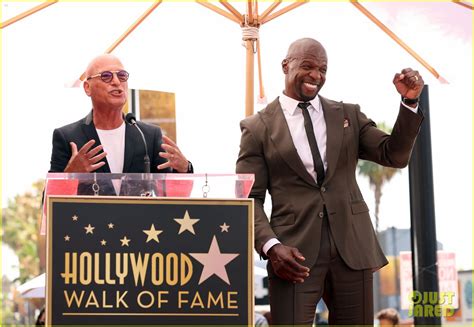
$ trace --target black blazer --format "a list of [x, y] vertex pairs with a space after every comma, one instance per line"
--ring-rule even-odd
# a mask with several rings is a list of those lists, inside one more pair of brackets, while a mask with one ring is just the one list
[[[53, 145], [49, 172], [63, 172], [72, 155], [71, 148], [69, 143], [74, 141], [78, 149], [93, 138], [96, 142], [94, 146], [101, 145], [93, 120], [92, 110], [85, 118], [71, 124], [55, 129], [53, 133]], [[125, 149], [123, 173], [144, 173], [144, 162], [145, 150], [141, 136], [136, 128], [126, 123], [125, 138]], [[164, 152], [161, 146], [163, 142], [161, 129], [157, 126], [141, 122], [137, 122], [145, 137], [150, 158], [150, 166], [151, 173], [171, 173], [174, 171], [170, 168], [158, 170], [157, 166], [166, 162], [166, 159], [159, 156], [159, 152]], [[101, 185], [100, 195], [115, 194], [112, 190], [112, 185]], [[98, 173], [110, 173], [110, 167], [105, 157], [105, 164], [94, 172]], [[79, 194], [93, 194], [90, 185], [82, 185], [78, 191]], [[80, 190], [85, 187], [88, 191]]]
[[[78, 149], [93, 138], [96, 142], [94, 146], [101, 145], [92, 117], [92, 111], [84, 118], [71, 124], [55, 129], [53, 133], [53, 145], [51, 159], [51, 163], [49, 172], [63, 172], [72, 154], [69, 142], [75, 142]], [[125, 139], [125, 151], [123, 173], [144, 173], [144, 162], [145, 150], [139, 133], [135, 127], [126, 124]], [[162, 142], [162, 134], [161, 129], [157, 126], [141, 122], [137, 122], [140, 128], [143, 132], [147, 143], [151, 166], [151, 173], [171, 173], [172, 169], [165, 169], [158, 171], [157, 166], [167, 161], [157, 154], [164, 151], [161, 146]], [[110, 173], [110, 168], [106, 158], [104, 159], [106, 164], [95, 171], [98, 173]]]

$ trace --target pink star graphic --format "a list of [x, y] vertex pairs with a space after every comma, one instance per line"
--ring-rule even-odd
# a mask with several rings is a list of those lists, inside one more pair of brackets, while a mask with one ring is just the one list
[[215, 274], [216, 275], [229, 285], [230, 285], [229, 279], [225, 267], [229, 262], [236, 258], [240, 254], [236, 253], [221, 253], [219, 247], [216, 237], [214, 236], [209, 249], [208, 253], [190, 253], [191, 256], [201, 263], [204, 267], [200, 278], [199, 285], [210, 277]]

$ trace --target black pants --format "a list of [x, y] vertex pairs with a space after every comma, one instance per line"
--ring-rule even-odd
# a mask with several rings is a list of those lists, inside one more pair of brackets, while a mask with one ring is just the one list
[[269, 279], [270, 300], [272, 319], [273, 324], [298, 325], [311, 325], [314, 320], [316, 306], [322, 296], [329, 310], [329, 325], [373, 325], [373, 277], [371, 269], [363, 270], [354, 270], [348, 267], [339, 255], [331, 235], [327, 215], [323, 219], [320, 250], [315, 266], [310, 267], [310, 276], [302, 283], [294, 283], [283, 280], [275, 276]]

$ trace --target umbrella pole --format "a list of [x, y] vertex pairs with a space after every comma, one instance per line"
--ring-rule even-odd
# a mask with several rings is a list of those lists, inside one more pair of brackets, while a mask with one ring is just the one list
[[245, 40], [246, 50], [246, 105], [245, 103], [246, 111], [246, 117], [253, 115], [254, 111], [254, 78], [253, 80], [254, 74], [254, 61], [253, 40]]

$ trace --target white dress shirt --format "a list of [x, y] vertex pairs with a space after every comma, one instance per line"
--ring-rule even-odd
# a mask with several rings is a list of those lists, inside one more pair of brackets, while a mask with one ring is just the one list
[[[300, 102], [283, 94], [279, 97], [279, 101], [289, 128], [293, 143], [308, 173], [317, 181], [317, 174], [315, 170], [314, 163], [309, 143], [304, 125], [304, 119], [302, 109], [297, 106]], [[316, 140], [325, 171], [327, 170], [326, 149], [327, 136], [326, 129], [326, 125], [324, 117], [324, 113], [318, 95], [313, 100], [309, 101], [308, 111], [311, 119]]]
[[[106, 130], [96, 129], [98, 135], [101, 143], [103, 145], [103, 149], [107, 154], [106, 158], [110, 169], [111, 173], [122, 173], [124, 164], [125, 138], [125, 123], [123, 122], [120, 127], [110, 130]], [[112, 182], [114, 186], [116, 193], [119, 194], [120, 192], [121, 180], [114, 179]]]

